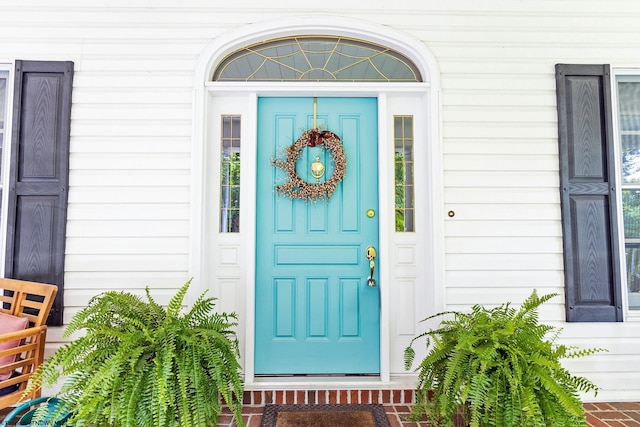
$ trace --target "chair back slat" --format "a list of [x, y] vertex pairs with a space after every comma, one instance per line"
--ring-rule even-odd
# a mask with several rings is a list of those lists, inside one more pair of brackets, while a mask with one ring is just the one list
[[[20, 399], [30, 377], [35, 370], [43, 361], [47, 328], [45, 324], [58, 290], [57, 286], [46, 284], [12, 279], [0, 278], [0, 311], [8, 314], [29, 319], [29, 327], [23, 331], [9, 333], [0, 335], [0, 342], [20, 340], [19, 346], [13, 349], [2, 351], [1, 355], [18, 354], [19, 358], [13, 362], [5, 365], [0, 365], [0, 372], [12, 372], [15, 374], [10, 378], [0, 382], [0, 389], [17, 386], [17, 390], [0, 397], [0, 409], [16, 404]], [[24, 399], [32, 399], [40, 396], [40, 390], [36, 390]]]
[[0, 278], [0, 289], [3, 295], [0, 299], [2, 302], [2, 311], [16, 316], [29, 318], [30, 326], [39, 326], [45, 323], [50, 311], [57, 292], [57, 286], [35, 282], [24, 281], [15, 279]]

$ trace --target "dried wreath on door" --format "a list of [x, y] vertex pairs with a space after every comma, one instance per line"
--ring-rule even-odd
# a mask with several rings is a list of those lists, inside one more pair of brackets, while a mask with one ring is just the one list
[[[347, 159], [340, 138], [334, 133], [327, 130], [310, 129], [304, 132], [296, 142], [285, 149], [286, 159], [273, 159], [272, 164], [286, 172], [289, 178], [288, 182], [276, 186], [276, 192], [292, 199], [296, 198], [306, 200], [315, 201], [323, 199], [327, 201], [345, 176]], [[335, 169], [331, 176], [323, 182], [311, 183], [302, 179], [296, 171], [296, 162], [300, 158], [303, 148], [322, 146], [331, 152]]]

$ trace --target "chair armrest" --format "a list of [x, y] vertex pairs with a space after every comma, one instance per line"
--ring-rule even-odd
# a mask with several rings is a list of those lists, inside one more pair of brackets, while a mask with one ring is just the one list
[[12, 371], [16, 369], [30, 365], [34, 367], [42, 363], [44, 356], [44, 346], [46, 339], [47, 326], [43, 325], [36, 327], [28, 328], [24, 330], [0, 335], [0, 343], [8, 341], [19, 341], [18, 345], [8, 349], [0, 350], [0, 357], [11, 356], [17, 355], [18, 359], [8, 364], [0, 364], [0, 372]]
[[47, 329], [47, 325], [40, 325], [42, 326], [28, 328], [23, 330], [2, 334], [0, 334], [0, 343], [26, 339], [26, 338], [36, 336], [38, 335]]

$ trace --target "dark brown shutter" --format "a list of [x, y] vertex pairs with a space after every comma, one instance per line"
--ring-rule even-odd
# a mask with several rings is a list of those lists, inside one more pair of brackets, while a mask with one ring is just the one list
[[614, 186], [614, 161], [611, 102], [610, 70], [608, 65], [575, 65], [557, 64], [556, 71], [559, 139], [561, 202], [563, 234], [567, 322], [609, 322], [622, 321], [621, 286], [621, 276], [619, 266], [619, 243], [616, 208], [616, 190]]
[[64, 286], [64, 264], [67, 206], [71, 97], [73, 70], [73, 62], [16, 61], [8, 212], [7, 245], [5, 272], [6, 277], [55, 284], [60, 288], [47, 324], [62, 325]]

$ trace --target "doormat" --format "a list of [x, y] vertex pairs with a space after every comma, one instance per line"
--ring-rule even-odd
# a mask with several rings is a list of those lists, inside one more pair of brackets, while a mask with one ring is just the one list
[[350, 405], [327, 404], [323, 405], [266, 405], [262, 417], [261, 427], [380, 427], [390, 427], [383, 405], [379, 404], [356, 404]]

